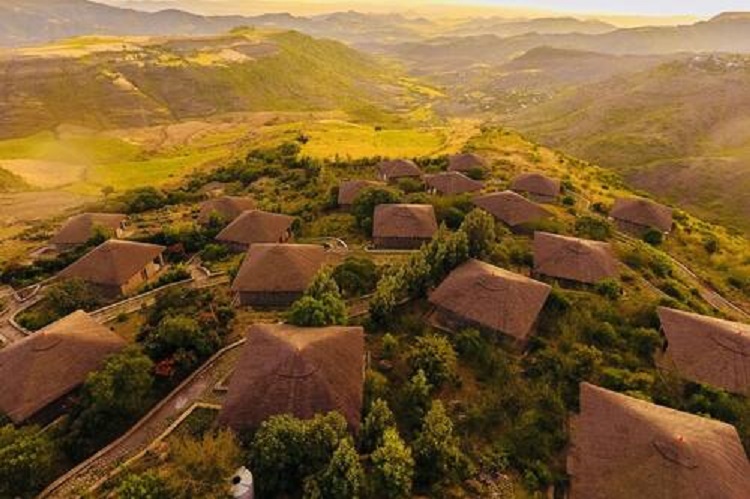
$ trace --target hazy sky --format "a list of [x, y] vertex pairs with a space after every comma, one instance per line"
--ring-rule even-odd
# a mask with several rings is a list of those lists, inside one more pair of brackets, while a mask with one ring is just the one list
[[596, 12], [662, 15], [685, 14], [710, 15], [726, 11], [739, 11], [750, 10], [750, 0], [650, 0], [605, 1], [601, 0], [481, 0], [476, 3], [511, 6], [532, 7], [543, 9], [579, 12]]

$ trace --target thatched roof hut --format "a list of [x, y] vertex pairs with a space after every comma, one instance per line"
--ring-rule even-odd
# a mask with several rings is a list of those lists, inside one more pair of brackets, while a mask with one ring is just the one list
[[650, 228], [654, 228], [666, 233], [671, 231], [673, 223], [673, 216], [672, 209], [668, 207], [647, 199], [641, 198], [621, 198], [616, 200], [610, 214], [613, 219], [619, 223], [623, 224], [625, 229], [636, 230], [644, 230]]
[[658, 364], [662, 367], [675, 370], [687, 379], [721, 388], [731, 392], [750, 395], [750, 324], [738, 323], [659, 306], [658, 313], [661, 323], [661, 328], [667, 340], [667, 349]]
[[386, 204], [377, 206], [374, 212], [373, 225], [373, 237], [376, 247], [385, 248], [408, 248], [419, 247], [425, 242], [431, 240], [437, 231], [438, 227], [433, 206], [429, 205], [407, 204]]
[[239, 294], [242, 304], [253, 305], [283, 306], [290, 304], [304, 293], [315, 275], [326, 263], [327, 257], [324, 247], [319, 245], [299, 244], [259, 244], [252, 245], [243, 262], [237, 275], [232, 284], [232, 290]]
[[356, 198], [362, 191], [368, 188], [381, 187], [385, 184], [378, 182], [366, 180], [350, 180], [341, 182], [339, 186], [338, 199], [338, 205], [343, 207], [352, 206]]
[[541, 232], [535, 232], [533, 241], [534, 273], [552, 277], [589, 284], [594, 284], [608, 278], [614, 278], [618, 276], [617, 262], [609, 243], [582, 239]]
[[552, 216], [552, 213], [535, 203], [512, 191], [503, 191], [505, 192], [494, 193], [478, 197], [473, 200], [474, 204], [488, 212], [498, 220], [511, 227], [517, 227], [526, 224], [539, 221]]
[[259, 243], [284, 243], [291, 237], [291, 231], [295, 218], [291, 216], [258, 210], [249, 210], [242, 213], [221, 231], [216, 237], [217, 241], [233, 246], [240, 250], [247, 250], [251, 245]]
[[61, 247], [70, 247], [80, 245], [89, 241], [95, 234], [96, 230], [102, 230], [108, 237], [120, 237], [127, 216], [123, 214], [105, 213], [84, 213], [69, 218], [53, 237], [50, 242], [56, 246]]
[[377, 166], [379, 176], [382, 181], [391, 182], [403, 178], [421, 178], [423, 174], [419, 167], [412, 160], [397, 159], [396, 160], [382, 161]]
[[237, 430], [257, 428], [262, 422], [274, 415], [289, 414], [302, 419], [309, 419], [320, 413], [339, 411], [345, 418], [354, 433], [359, 429], [364, 377], [364, 336], [362, 327], [303, 328], [282, 324], [257, 324], [249, 329], [244, 350], [230, 381], [228, 392], [219, 416], [219, 422]]
[[543, 200], [553, 200], [560, 195], [561, 184], [559, 180], [553, 179], [539, 173], [524, 173], [515, 177], [510, 184], [513, 191], [527, 193], [536, 199]]
[[582, 382], [580, 389], [580, 415], [576, 416], [571, 425], [571, 445], [567, 461], [571, 499], [612, 499], [655, 498], [695, 499], [712, 498], [745, 498], [750, 490], [750, 464], [735, 428], [729, 424], [659, 406], [649, 402], [620, 394]]
[[477, 260], [471, 260], [453, 271], [429, 297], [429, 301], [437, 307], [442, 316], [439, 320], [446, 326], [456, 323], [460, 325], [473, 326], [505, 334], [524, 344], [532, 333], [541, 311], [551, 290], [549, 285]]
[[245, 211], [255, 209], [256, 205], [255, 201], [249, 197], [227, 196], [223, 196], [209, 199], [201, 203], [198, 218], [199, 223], [204, 224], [208, 223], [213, 213], [221, 217], [224, 221], [228, 222], [232, 221]]
[[473, 153], [464, 153], [462, 154], [457, 154], [449, 156], [449, 162], [448, 171], [450, 171], [466, 173], [476, 169], [486, 169], [488, 165], [487, 161], [482, 157]]
[[454, 195], [479, 191], [484, 188], [484, 184], [480, 181], [474, 180], [459, 172], [445, 172], [437, 174], [425, 176], [425, 183], [429, 190], [439, 194], [448, 195]]
[[128, 292], [135, 286], [144, 282], [154, 275], [163, 266], [162, 255], [165, 247], [157, 245], [119, 240], [108, 240], [95, 248], [59, 273], [60, 278], [79, 278], [92, 284], [106, 288], [110, 288], [117, 292]]
[[125, 341], [82, 311], [77, 311], [55, 322], [27, 337], [0, 350], [0, 413], [6, 414], [16, 424], [35, 417], [57, 403], [84, 382], [88, 374], [101, 368], [106, 357], [126, 347]]

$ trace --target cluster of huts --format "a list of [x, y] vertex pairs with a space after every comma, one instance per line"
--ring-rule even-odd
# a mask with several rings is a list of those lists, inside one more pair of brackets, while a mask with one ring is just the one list
[[[669, 409], [585, 383], [581, 384], [580, 411], [572, 423], [568, 467], [571, 498], [690, 497], [744, 498], [750, 493], [750, 467], [736, 430], [731, 425]], [[219, 421], [237, 430], [255, 428], [271, 415], [288, 413], [305, 419], [322, 412], [337, 411], [344, 415], [352, 432], [358, 431], [362, 406], [365, 347], [362, 327], [301, 328], [284, 324], [258, 324], [249, 328], [245, 347], [231, 377]], [[533, 272], [531, 278], [473, 259], [458, 267], [428, 296], [433, 309], [428, 320], [437, 327], [450, 331], [468, 326], [495, 333], [521, 346], [531, 337], [551, 290], [548, 279], [585, 286], [618, 276], [618, 263], [609, 244], [537, 231], [533, 235]], [[0, 351], [0, 379], [15, 381], [0, 384], [0, 410], [17, 423], [44, 419], [64, 408], [66, 397], [112, 353], [122, 348], [125, 342], [83, 312], [77, 312]], [[202, 205], [198, 220], [205, 224], [218, 214], [229, 222], [216, 240], [246, 255], [232, 286], [242, 305], [284, 307], [297, 300], [329, 257], [323, 246], [291, 243], [293, 218], [258, 210], [250, 199], [225, 196], [210, 199]], [[658, 312], [666, 342], [657, 364], [696, 382], [708, 384], [750, 396], [750, 326], [662, 307]], [[420, 178], [431, 192], [440, 194], [477, 193], [473, 203], [513, 229], [553, 215], [539, 203], [553, 203], [560, 194], [560, 182], [535, 173], [516, 177], [508, 191], [482, 194], [483, 185], [464, 174], [472, 169], [486, 167], [485, 161], [473, 154], [452, 157], [449, 172], [426, 176], [410, 160], [383, 162], [378, 169], [380, 182], [359, 179], [341, 183], [338, 203], [349, 207], [363, 189], [405, 177]], [[104, 243], [64, 270], [60, 275], [80, 277], [112, 293], [125, 293], [149, 278], [162, 267], [162, 247], [112, 239]], [[372, 237], [377, 248], [414, 248], [431, 239], [438, 227], [430, 205], [395, 204], [376, 207]], [[611, 214], [621, 229], [635, 233], [655, 227], [667, 233], [672, 227], [671, 210], [644, 199], [624, 199], [617, 202]], [[71, 219], [78, 229], [63, 228], [61, 232], [74, 233], [96, 217]], [[77, 241], [66, 235], [64, 245]]]

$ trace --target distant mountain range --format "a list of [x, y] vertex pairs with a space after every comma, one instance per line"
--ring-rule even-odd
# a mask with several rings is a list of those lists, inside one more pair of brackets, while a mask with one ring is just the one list
[[563, 149], [569, 153], [620, 171], [633, 185], [672, 200], [700, 214], [750, 231], [750, 125], [750, 56], [734, 55], [693, 55], [640, 72], [619, 75], [603, 81], [570, 89], [535, 107], [530, 107], [511, 117], [506, 116], [501, 120], [518, 128], [545, 144]]

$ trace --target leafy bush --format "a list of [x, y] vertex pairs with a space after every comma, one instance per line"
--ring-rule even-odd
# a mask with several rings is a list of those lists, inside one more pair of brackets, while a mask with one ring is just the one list
[[385, 188], [373, 187], [364, 189], [358, 194], [353, 203], [351, 210], [352, 215], [355, 217], [357, 225], [364, 233], [368, 235], [372, 233], [373, 218], [375, 209], [378, 205], [398, 203], [400, 198], [393, 190]]
[[642, 237], [643, 241], [653, 246], [658, 246], [662, 244], [664, 239], [664, 235], [659, 229], [651, 228], [644, 232]]
[[304, 296], [293, 304], [288, 314], [288, 319], [291, 324], [306, 327], [317, 327], [346, 324], [347, 318], [347, 307], [341, 296], [338, 286], [332, 275], [330, 269], [324, 269], [316, 275]]
[[452, 345], [447, 339], [441, 336], [433, 335], [428, 335], [416, 339], [415, 344], [409, 352], [408, 361], [413, 373], [420, 371], [424, 372], [429, 383], [437, 388], [441, 387], [445, 382], [454, 382], [457, 378], [456, 370], [457, 368], [457, 357]]
[[585, 215], [576, 219], [575, 226], [575, 232], [578, 237], [601, 241], [605, 241], [611, 238], [613, 231], [612, 225], [604, 219], [602, 218]]
[[335, 268], [332, 275], [343, 295], [348, 297], [361, 296], [373, 292], [377, 284], [378, 274], [378, 269], [374, 262], [367, 258], [350, 256], [345, 259], [343, 263]]
[[453, 430], [453, 423], [446, 413], [442, 402], [434, 400], [412, 445], [414, 450], [418, 481], [425, 484], [433, 484], [439, 482], [451, 482], [459, 479], [466, 466], [466, 459], [459, 447], [459, 441]]
[[414, 472], [414, 461], [411, 450], [403, 441], [395, 428], [391, 427], [384, 432], [382, 443], [371, 455], [372, 471], [370, 478], [370, 486], [373, 496], [388, 499], [406, 499], [411, 497], [412, 484]]
[[10, 424], [0, 427], [0, 496], [9, 498], [16, 497], [34, 497], [48, 483], [53, 479], [57, 470], [58, 450], [49, 432], [42, 432], [40, 428], [33, 426], [17, 428]]

